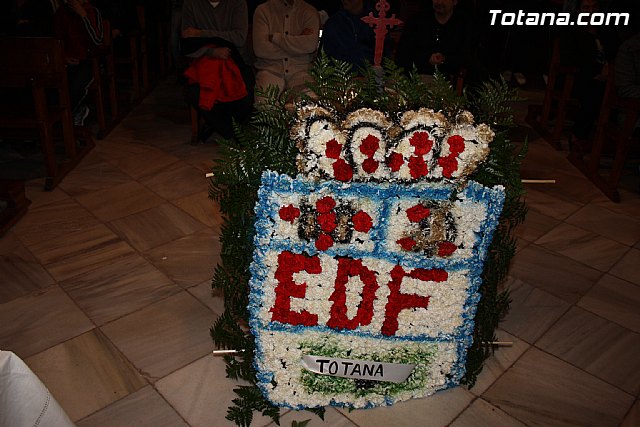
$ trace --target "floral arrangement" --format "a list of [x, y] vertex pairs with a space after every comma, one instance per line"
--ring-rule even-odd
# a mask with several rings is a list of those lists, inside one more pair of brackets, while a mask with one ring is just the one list
[[[348, 64], [320, 55], [311, 70], [310, 95], [266, 89], [263, 107], [257, 110], [248, 125], [237, 127], [234, 140], [221, 141], [210, 184], [210, 197], [219, 203], [223, 219], [220, 238], [222, 249], [211, 286], [224, 294], [224, 310], [210, 329], [215, 346], [234, 354], [225, 356], [227, 377], [239, 381], [226, 418], [241, 426], [250, 426], [257, 412], [278, 422], [282, 406], [303, 407], [321, 417], [328, 394], [338, 397], [328, 404], [368, 407], [421, 396], [459, 382], [471, 388], [493, 348], [485, 343], [496, 341], [494, 330], [509, 307], [508, 291], [500, 289], [516, 249], [512, 229], [523, 220], [526, 210], [519, 168], [527, 147], [511, 143], [507, 133], [513, 122], [511, 103], [519, 97], [505, 82], [491, 80], [457, 93], [442, 75], [427, 84], [415, 73], [406, 73], [388, 61], [381, 72], [370, 67], [359, 77]], [[428, 312], [433, 316], [457, 316], [463, 326], [439, 325], [453, 334], [437, 333], [435, 325], [420, 333], [404, 320]], [[500, 210], [497, 186], [504, 186], [504, 204], [491, 238], [492, 224], [477, 230], [465, 222], [477, 215], [492, 219]], [[451, 284], [460, 284], [459, 275], [469, 288], [438, 306], [436, 291], [445, 292]], [[305, 270], [282, 269], [277, 278], [268, 276], [278, 261], [280, 249], [283, 267], [304, 261]], [[276, 321], [264, 296], [273, 296], [280, 285]], [[411, 308], [392, 303], [387, 317], [387, 303], [391, 295]], [[277, 188], [281, 199], [265, 195], [267, 188]], [[451, 367], [452, 376], [442, 383], [442, 373]], [[473, 275], [482, 270], [479, 278], [465, 273], [465, 264]], [[379, 203], [389, 197], [388, 211]], [[391, 236], [381, 234], [383, 229], [396, 233]], [[327, 282], [317, 279], [327, 272]], [[326, 128], [317, 121], [326, 119]], [[289, 103], [294, 96], [300, 103]]]
[[[504, 187], [489, 188], [465, 179], [486, 159], [494, 134], [486, 124], [474, 125], [472, 114], [466, 111], [460, 112], [451, 124], [444, 115], [425, 108], [401, 112], [396, 121], [380, 111], [364, 107], [348, 114], [342, 122], [336, 123], [337, 112], [310, 102], [300, 107], [290, 135], [300, 149], [298, 178], [265, 170], [258, 193], [249, 302], [250, 326], [256, 342], [254, 361], [258, 386], [273, 405], [302, 408], [327, 406], [372, 407], [429, 395], [436, 391], [459, 384], [465, 373], [466, 351], [471, 344], [482, 270], [493, 232], [498, 223], [504, 200]], [[409, 365], [409, 374], [398, 381], [393, 372]], [[321, 368], [304, 366], [307, 356]]]

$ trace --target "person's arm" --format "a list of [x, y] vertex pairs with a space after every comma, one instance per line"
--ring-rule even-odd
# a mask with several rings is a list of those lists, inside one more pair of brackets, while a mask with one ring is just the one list
[[100, 45], [103, 41], [103, 34], [102, 19], [99, 11], [88, 2], [81, 3], [80, 0], [68, 0], [67, 3], [73, 12], [77, 14], [82, 20], [85, 29], [91, 41], [95, 45]]
[[302, 34], [295, 35], [279, 33], [277, 32], [273, 34], [273, 43], [281, 48], [286, 52], [290, 54], [310, 54], [317, 50], [319, 38], [319, 27], [320, 25], [318, 13], [314, 10], [310, 9], [305, 15]]
[[216, 37], [224, 39], [239, 48], [245, 45], [248, 32], [248, 12], [247, 5], [245, 0], [234, 0], [233, 4], [234, 8], [231, 10], [233, 14], [231, 27], [229, 29], [221, 30], [214, 30], [200, 29], [200, 37]]
[[253, 49], [257, 57], [265, 59], [274, 60], [282, 59], [287, 56], [286, 52], [271, 40], [270, 28], [267, 15], [265, 12], [266, 8], [258, 7], [254, 13], [253, 24]]

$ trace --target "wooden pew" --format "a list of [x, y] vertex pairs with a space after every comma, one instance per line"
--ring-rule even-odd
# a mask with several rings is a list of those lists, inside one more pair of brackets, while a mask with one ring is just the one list
[[[615, 202], [620, 202], [618, 186], [625, 164], [631, 151], [632, 146], [640, 144], [639, 137], [633, 135], [640, 116], [640, 99], [620, 97], [616, 94], [614, 65], [610, 63], [608, 73], [606, 86], [591, 151], [587, 154], [574, 150], [569, 154], [568, 159], [610, 199]], [[613, 156], [613, 162], [607, 175], [602, 173], [601, 160], [608, 150]]]
[[[575, 77], [577, 70], [575, 67], [564, 65], [561, 60], [560, 49], [560, 42], [557, 38], [553, 44], [547, 83], [543, 105], [530, 105], [526, 121], [533, 128], [551, 145], [558, 150], [562, 150], [561, 138], [564, 129], [568, 111], [572, 105], [576, 105], [577, 101], [572, 97], [572, 93]], [[550, 131], [549, 124], [552, 117], [555, 121]]]
[[[109, 21], [105, 19], [103, 20], [104, 36], [104, 41], [102, 45], [92, 47], [90, 51], [90, 57], [92, 64], [92, 71], [94, 80], [90, 88], [94, 95], [95, 99], [98, 122], [98, 138], [102, 138], [106, 136], [111, 129], [118, 121], [118, 113], [117, 90], [115, 71], [115, 63], [111, 41], [111, 29]], [[108, 98], [110, 113], [110, 120], [107, 120], [106, 109], [107, 101], [105, 98], [105, 90], [106, 88]]]
[[[45, 190], [52, 190], [61, 180], [82, 158], [94, 145], [93, 140], [85, 135], [84, 144], [77, 143], [72, 119], [63, 42], [53, 38], [17, 37], [0, 39], [0, 88], [15, 90], [30, 90], [33, 104], [27, 107], [19, 108], [7, 99], [1, 101], [5, 104], [0, 107], [0, 133], [9, 133], [15, 135], [16, 131], [39, 135], [45, 163]], [[65, 158], [59, 161], [56, 155], [54, 135], [54, 126], [57, 122], [61, 124], [65, 153]], [[47, 91], [53, 91], [57, 93], [58, 102], [54, 105], [49, 105]]]

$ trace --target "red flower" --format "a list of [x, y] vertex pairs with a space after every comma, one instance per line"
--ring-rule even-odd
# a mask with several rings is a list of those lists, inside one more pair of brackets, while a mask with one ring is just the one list
[[416, 179], [427, 175], [428, 171], [427, 165], [423, 157], [413, 156], [409, 158], [409, 167], [412, 178]]
[[416, 241], [411, 238], [407, 237], [403, 238], [396, 241], [403, 249], [407, 251], [411, 251], [414, 247], [416, 245]]
[[438, 159], [438, 164], [442, 167], [443, 171], [443, 176], [447, 178], [451, 178], [453, 172], [457, 169], [458, 165], [455, 155], [451, 154], [451, 155], [444, 157]]
[[415, 223], [419, 222], [430, 215], [430, 209], [420, 204], [414, 206], [406, 211], [407, 216], [410, 221]]
[[337, 225], [336, 220], [336, 212], [329, 212], [327, 213], [322, 213], [317, 216], [317, 220], [322, 230], [327, 233], [331, 233], [335, 229]]
[[456, 155], [464, 151], [465, 147], [465, 143], [464, 138], [463, 138], [459, 135], [453, 135], [447, 139], [447, 141], [449, 145], [449, 149], [452, 154], [456, 154]]
[[353, 171], [350, 165], [343, 159], [339, 159], [332, 164], [335, 178], [340, 181], [345, 182], [350, 181], [353, 176]]
[[365, 212], [361, 210], [356, 213], [352, 218], [353, 223], [355, 231], [363, 232], [367, 233], [372, 227], [372, 218]]
[[300, 210], [292, 205], [293, 204], [289, 204], [288, 206], [281, 207], [279, 210], [279, 215], [282, 220], [292, 223], [300, 216]]
[[320, 251], [325, 251], [331, 247], [332, 245], [333, 247], [334, 242], [331, 236], [327, 234], [323, 233], [321, 233], [317, 240], [315, 242], [315, 247]]
[[433, 145], [433, 141], [429, 139], [429, 136], [427, 132], [416, 132], [410, 137], [409, 142], [410, 144], [415, 147], [415, 151], [414, 151], [416, 155], [421, 156], [427, 154], [431, 149]]
[[377, 170], [379, 164], [380, 163], [372, 158], [367, 158], [369, 159], [365, 159], [362, 165], [363, 170], [368, 173], [372, 174], [373, 173]]
[[328, 158], [337, 159], [339, 158], [342, 149], [342, 145], [337, 142], [336, 139], [332, 139], [326, 143], [326, 148], [325, 153]]
[[390, 167], [391, 171], [396, 172], [397, 172], [404, 163], [404, 161], [403, 157], [400, 153], [394, 152], [389, 155], [386, 160], [387, 165]]
[[316, 202], [316, 210], [320, 213], [327, 213], [331, 211], [336, 206], [336, 202], [335, 201], [332, 197], [328, 196], [326, 196]]
[[360, 146], [360, 151], [368, 157], [372, 157], [379, 148], [379, 139], [373, 135], [369, 135], [365, 138], [364, 138]]
[[454, 243], [446, 241], [438, 243], [438, 256], [444, 257], [449, 256], [455, 252], [457, 248], [457, 247]]

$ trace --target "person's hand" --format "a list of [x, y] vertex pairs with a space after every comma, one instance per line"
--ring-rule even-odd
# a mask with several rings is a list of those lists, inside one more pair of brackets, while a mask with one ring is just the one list
[[81, 0], [68, 0], [67, 3], [72, 10], [78, 15], [81, 17], [86, 17], [87, 15], [86, 11], [83, 6], [83, 1]]
[[186, 27], [182, 32], [182, 37], [187, 38], [197, 37], [201, 37], [201, 35], [202, 31], [199, 29], [191, 27]]
[[312, 29], [307, 27], [308, 28], [304, 28], [301, 34], [302, 35], [311, 35], [313, 34], [313, 30]]
[[212, 58], [223, 59], [227, 59], [229, 58], [231, 54], [231, 50], [229, 48], [225, 47], [217, 47], [215, 48], [214, 48], [209, 56]]
[[65, 59], [67, 64], [72, 65], [78, 65], [80, 62], [81, 61], [77, 58], [71, 57], [66, 57]]
[[441, 53], [437, 52], [432, 54], [429, 59], [429, 63], [432, 65], [440, 65], [444, 63], [445, 61], [445, 56]]

